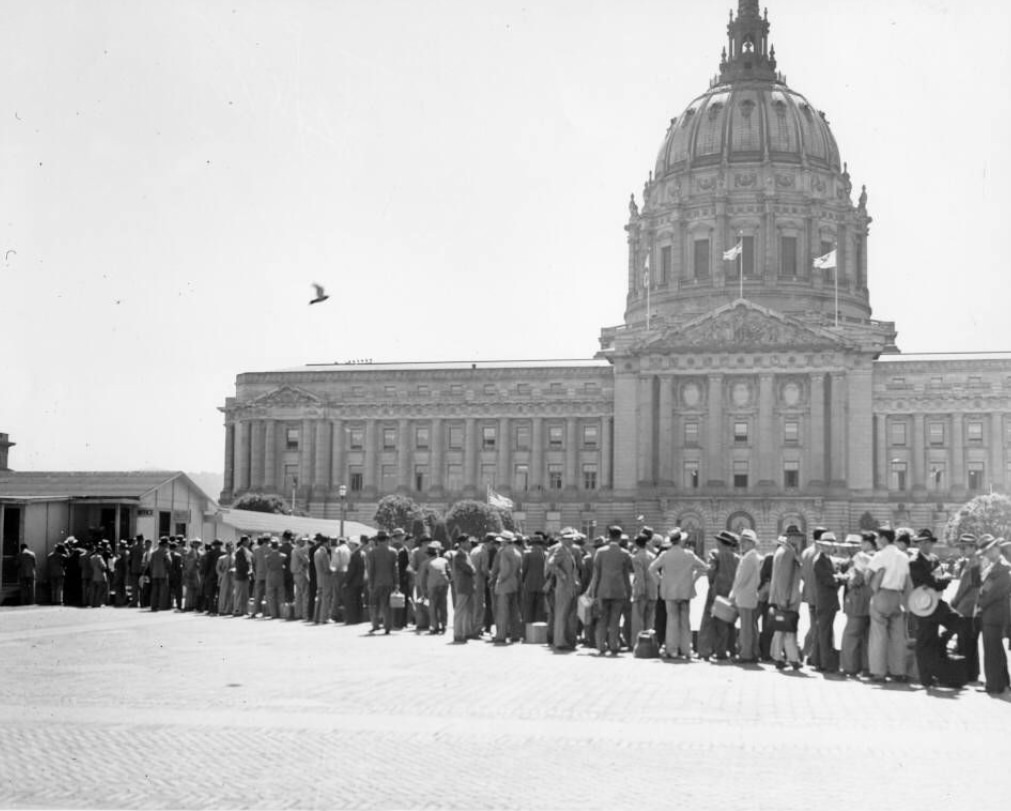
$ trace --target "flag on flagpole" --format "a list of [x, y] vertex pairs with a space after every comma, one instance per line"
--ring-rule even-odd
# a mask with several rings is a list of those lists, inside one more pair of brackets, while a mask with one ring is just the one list
[[813, 267], [819, 269], [835, 269], [837, 266], [837, 250], [835, 249], [826, 254], [815, 259], [813, 263]]
[[735, 246], [723, 254], [723, 259], [729, 261], [737, 259], [743, 252], [743, 242], [739, 241]]
[[487, 503], [493, 507], [506, 510], [512, 510], [514, 507], [514, 502], [510, 499], [494, 491], [490, 485], [487, 485]]
[[645, 258], [644, 266], [643, 283], [644, 287], [649, 287], [650, 271], [650, 255], [648, 251]]

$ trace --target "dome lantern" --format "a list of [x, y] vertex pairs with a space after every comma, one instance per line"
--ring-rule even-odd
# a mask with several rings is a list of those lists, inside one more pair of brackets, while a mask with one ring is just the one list
[[769, 44], [769, 25], [767, 11], [764, 16], [760, 15], [757, 0], [740, 0], [737, 18], [731, 17], [728, 27], [728, 46], [720, 66], [720, 83], [727, 83], [745, 79], [775, 81], [777, 77], [774, 50]]

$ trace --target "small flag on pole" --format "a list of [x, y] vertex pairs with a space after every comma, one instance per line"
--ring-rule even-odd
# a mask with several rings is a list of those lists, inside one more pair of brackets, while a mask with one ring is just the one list
[[837, 250], [835, 249], [826, 254], [815, 259], [813, 263], [813, 267], [819, 269], [835, 269], [837, 266]]
[[493, 507], [506, 510], [512, 510], [514, 506], [514, 502], [510, 499], [494, 491], [490, 485], [487, 485], [487, 503]]
[[743, 252], [743, 244], [740, 240], [735, 246], [723, 254], [723, 259], [729, 261], [737, 259]]
[[648, 251], [645, 258], [644, 266], [643, 283], [644, 287], [649, 287], [650, 271], [650, 255]]

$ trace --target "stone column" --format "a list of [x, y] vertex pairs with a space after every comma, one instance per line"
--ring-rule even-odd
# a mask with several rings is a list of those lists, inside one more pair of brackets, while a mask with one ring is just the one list
[[967, 483], [964, 444], [964, 414], [955, 411], [952, 416], [951, 432], [952, 436], [952, 463], [951, 467], [952, 473], [951, 485], [953, 493], [964, 494], [967, 490]]
[[669, 377], [660, 377], [659, 407], [659, 429], [656, 441], [659, 451], [659, 479], [661, 487], [673, 487], [675, 482], [674, 463], [674, 414], [673, 379]]
[[314, 450], [315, 456], [314, 487], [323, 492], [329, 491], [331, 485], [330, 472], [331, 467], [332, 425], [329, 420], [321, 420], [316, 422]]
[[231, 422], [227, 422], [225, 426], [226, 436], [225, 451], [223, 493], [228, 494], [233, 493], [235, 489], [234, 479], [235, 463], [235, 424]]
[[777, 444], [774, 423], [774, 379], [771, 373], [759, 375], [757, 439], [756, 445], [758, 453], [758, 483], [760, 487], [774, 488], [776, 484], [774, 464], [778, 455], [776, 451]]
[[[630, 373], [616, 371], [614, 381], [614, 420], [612, 478], [612, 487], [616, 490], [630, 491], [635, 488], [637, 480], [637, 418], [637, 378]], [[615, 364], [616, 370], [618, 365], [616, 360]]]
[[343, 419], [337, 419], [332, 422], [331, 428], [332, 446], [330, 482], [335, 489], [342, 485], [349, 486], [346, 458], [346, 428]]
[[637, 481], [640, 486], [648, 487], [653, 485], [655, 479], [653, 461], [655, 449], [653, 397], [653, 378], [650, 374], [638, 378], [638, 411], [637, 454], [638, 463], [637, 468]]
[[566, 421], [565, 475], [565, 489], [570, 490], [576, 489], [578, 484], [577, 476], [578, 458], [578, 419], [570, 416]]
[[312, 460], [313, 436], [313, 421], [304, 418], [301, 424], [299, 450], [299, 491], [308, 491], [312, 486], [313, 473]]
[[411, 463], [413, 451], [411, 439], [410, 421], [406, 419], [400, 419], [398, 423], [398, 488], [404, 488], [409, 491], [414, 489], [411, 473]]
[[873, 373], [869, 363], [864, 367], [851, 369], [846, 384], [848, 395], [848, 429], [846, 446], [847, 460], [847, 482], [851, 490], [870, 491], [873, 487], [873, 458], [875, 451], [873, 440]]
[[842, 372], [831, 372], [830, 436], [831, 446], [831, 458], [830, 486], [838, 488], [847, 488], [846, 476], [847, 468], [846, 460], [847, 456], [847, 398], [846, 375]]
[[264, 478], [264, 488], [269, 492], [278, 492], [277, 473], [277, 420], [268, 420], [265, 427]]
[[530, 486], [532, 490], [542, 489], [543, 485], [544, 462], [543, 451], [543, 417], [533, 417], [532, 422], [530, 478]]
[[512, 481], [511, 472], [511, 451], [510, 420], [504, 417], [499, 420], [496, 448], [497, 454], [497, 488], [511, 488]]
[[612, 439], [613, 419], [606, 417], [601, 420], [600, 464], [600, 487], [604, 489], [609, 489], [613, 488], [612, 472], [613, 468], [612, 453]]
[[875, 487], [884, 490], [889, 489], [889, 474], [890, 468], [888, 455], [887, 418], [883, 413], [874, 416], [875, 432], [875, 464], [874, 471]]
[[250, 422], [251, 441], [250, 486], [254, 491], [262, 491], [264, 483], [264, 437], [265, 427], [263, 419]]
[[817, 372], [810, 375], [810, 412], [808, 429], [806, 438], [807, 454], [807, 482], [809, 487], [820, 487], [825, 485], [826, 481], [825, 463], [826, 459], [825, 426], [825, 400], [824, 383], [825, 377], [823, 373]]
[[443, 419], [436, 418], [431, 421], [431, 446], [430, 456], [431, 490], [438, 492], [443, 488], [443, 425]]
[[779, 269], [776, 261], [779, 250], [773, 200], [767, 198], [764, 203], [764, 222], [762, 232], [764, 247], [764, 254], [765, 266], [763, 276], [767, 284], [774, 283], [778, 278]]
[[365, 429], [363, 485], [365, 490], [374, 493], [377, 486], [377, 470], [379, 451], [377, 445], [377, 425], [376, 420], [371, 418], [366, 420]]
[[249, 490], [250, 482], [250, 446], [249, 421], [241, 420], [235, 423], [237, 431], [235, 445], [236, 456], [235, 461], [236, 493], [240, 494]]
[[465, 423], [464, 454], [464, 488], [476, 488], [478, 484], [477, 468], [478, 450], [477, 443], [476, 418], [466, 418]]
[[708, 384], [707, 403], [708, 407], [707, 424], [707, 444], [706, 451], [707, 487], [716, 488], [726, 488], [727, 431], [724, 422], [723, 373], [713, 373], [708, 376]]
[[989, 432], [990, 470], [988, 480], [995, 485], [1008, 487], [1011, 483], [1005, 481], [1005, 471], [1004, 466], [1005, 462], [1004, 449], [1003, 422], [1002, 415], [999, 411], [991, 414], [991, 423]]
[[924, 417], [922, 413], [913, 413], [912, 450], [911, 490], [922, 491], [926, 489], [925, 453], [926, 442]]

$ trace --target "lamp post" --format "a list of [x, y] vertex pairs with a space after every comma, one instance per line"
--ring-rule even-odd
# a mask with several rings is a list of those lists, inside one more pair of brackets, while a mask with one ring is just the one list
[[346, 503], [347, 489], [346, 485], [341, 484], [338, 491], [341, 502], [340, 525], [339, 536], [343, 539], [344, 535], [346, 514]]
[[298, 477], [293, 475], [292, 480], [291, 512], [292, 516], [296, 513], [296, 491], [298, 483]]

